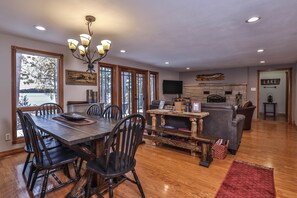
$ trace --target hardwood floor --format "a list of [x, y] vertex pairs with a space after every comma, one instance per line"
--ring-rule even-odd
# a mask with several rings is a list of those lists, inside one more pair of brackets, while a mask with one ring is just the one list
[[[222, 182], [233, 160], [235, 159], [274, 168], [274, 175], [277, 197], [288, 198], [297, 197], [297, 190], [296, 186], [297, 178], [297, 151], [296, 147], [297, 139], [297, 130], [295, 126], [289, 125], [283, 122], [271, 121], [253, 121], [251, 131], [244, 131], [241, 145], [236, 156], [229, 155], [223, 160], [214, 160], [209, 168], [205, 168], [198, 165], [198, 158], [190, 156], [189, 152], [184, 151], [164, 146], [156, 147], [146, 140], [146, 144], [141, 145], [136, 153], [137, 163], [136, 170], [143, 187], [145, 193], [147, 198], [184, 197], [199, 197], [203, 198], [214, 197]], [[22, 153], [0, 159], [0, 197], [17, 197], [21, 198], [32, 197], [32, 193], [28, 193], [25, 183], [25, 178], [22, 174], [23, 163], [26, 157], [25, 153]], [[128, 198], [141, 197], [137, 186], [126, 181], [114, 190], [115, 197], [120, 198]], [[73, 185], [73, 184], [54, 192], [48, 194], [47, 197], [52, 198], [64, 197], [69, 192]], [[33, 193], [37, 195], [40, 189], [40, 183], [43, 181], [39, 181], [36, 186]]]

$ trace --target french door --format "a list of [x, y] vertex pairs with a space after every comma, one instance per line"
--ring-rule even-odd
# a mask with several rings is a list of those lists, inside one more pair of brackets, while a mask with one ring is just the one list
[[119, 96], [119, 103], [123, 111], [123, 116], [130, 115], [128, 114], [138, 113], [144, 115], [147, 108], [147, 71], [138, 70], [130, 68], [120, 67], [119, 70], [120, 93]]

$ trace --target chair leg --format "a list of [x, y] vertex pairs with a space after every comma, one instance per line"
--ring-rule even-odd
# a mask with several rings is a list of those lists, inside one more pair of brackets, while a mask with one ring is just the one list
[[27, 181], [27, 185], [28, 189], [31, 183], [32, 176], [35, 169], [35, 166], [34, 168], [33, 163], [30, 168], [30, 170], [29, 175]]
[[83, 160], [84, 159], [80, 158], [80, 162], [78, 170], [79, 170], [79, 174], [81, 171]]
[[139, 179], [134, 168], [133, 167], [132, 172], [133, 174], [136, 182], [139, 190], [141, 194], [142, 198], [145, 198], [145, 195], [143, 190]]
[[39, 171], [37, 168], [34, 172], [34, 173], [30, 187], [30, 191], [32, 191], [35, 185]]
[[44, 198], [45, 196], [47, 184], [49, 173], [51, 171], [47, 170], [46, 171], [44, 178], [43, 185], [42, 184], [42, 189], [41, 193], [40, 198]]
[[87, 176], [87, 180], [88, 182], [86, 188], [86, 196], [84, 197], [89, 198], [90, 196], [91, 184], [92, 182], [93, 174], [90, 170]]
[[26, 161], [25, 161], [23, 169], [22, 174], [24, 174], [30, 159], [31, 155], [31, 153], [28, 153], [26, 159]]
[[113, 179], [111, 178], [108, 180], [109, 184], [108, 190], [109, 192], [109, 198], [113, 198], [113, 185], [112, 187]]
[[77, 164], [74, 160], [73, 165], [76, 177], [76, 179], [79, 179], [80, 177], [79, 171], [77, 165]]

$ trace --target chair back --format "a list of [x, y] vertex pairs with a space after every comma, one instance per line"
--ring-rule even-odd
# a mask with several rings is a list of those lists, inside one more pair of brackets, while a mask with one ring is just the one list
[[145, 119], [142, 115], [138, 114], [132, 114], [120, 120], [113, 129], [108, 138], [105, 145], [105, 170], [112, 167], [115, 171], [119, 172], [125, 170], [133, 165], [134, 161], [135, 161], [134, 157], [139, 144], [143, 141], [142, 140], [145, 124]]
[[37, 128], [35, 124], [30, 115], [31, 114], [25, 113], [24, 112], [24, 117], [25, 123], [27, 127], [30, 140], [31, 143], [33, 148], [34, 156], [37, 165], [42, 166], [43, 166], [45, 160], [46, 160], [52, 165], [53, 163], [46, 146], [44, 142], [44, 140], [40, 132]]
[[91, 105], [90, 105], [87, 110], [86, 113], [89, 115], [102, 116], [102, 111], [103, 111], [100, 105], [96, 103]]
[[30, 139], [28, 132], [28, 131], [24, 118], [24, 114], [21, 109], [17, 108], [17, 114], [19, 118], [22, 128], [23, 134], [24, 136], [26, 149], [30, 152], [33, 152], [33, 149], [31, 144]]
[[109, 106], [105, 109], [103, 113], [103, 117], [106, 118], [118, 120], [122, 119], [122, 112], [121, 108], [116, 105], [111, 105]]
[[35, 116], [42, 115], [48, 115], [52, 114], [63, 113], [63, 108], [59, 105], [55, 103], [45, 103], [41, 105], [40, 105], [38, 109], [37, 109], [35, 113], [37, 115]]

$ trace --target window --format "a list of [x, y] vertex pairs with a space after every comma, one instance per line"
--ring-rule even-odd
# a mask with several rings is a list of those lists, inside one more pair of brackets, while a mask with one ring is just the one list
[[152, 72], [150, 74], [150, 85], [149, 83], [150, 89], [150, 104], [153, 100], [157, 100], [158, 98], [158, 73]]
[[12, 112], [14, 112], [12, 116], [13, 128], [13, 143], [21, 142], [23, 135], [20, 123], [16, 114], [16, 108], [20, 108], [24, 112], [34, 112], [38, 106], [44, 103], [51, 102], [60, 104], [63, 107], [63, 68], [63, 56], [64, 55], [22, 48], [12, 46], [12, 69], [13, 77], [12, 90], [14, 90], [12, 94], [13, 101], [12, 102]]
[[113, 83], [114, 78], [115, 74], [114, 75], [115, 70], [115, 66], [113, 65], [108, 64], [104, 63], [100, 63], [99, 68], [98, 83], [99, 81], [99, 96], [100, 102], [105, 104], [106, 105], [116, 104], [115, 99], [115, 91], [113, 91], [114, 84]]

